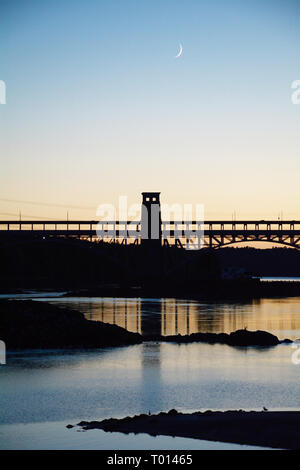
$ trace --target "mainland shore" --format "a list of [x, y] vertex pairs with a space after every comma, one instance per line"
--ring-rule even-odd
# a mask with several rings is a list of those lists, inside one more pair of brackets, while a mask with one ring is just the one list
[[300, 296], [300, 281], [273, 281], [269, 282], [258, 279], [240, 280], [229, 281], [223, 280], [205, 281], [180, 285], [160, 282], [154, 283], [147, 286], [140, 285], [106, 284], [95, 286], [89, 286], [78, 288], [69, 288], [67, 293], [63, 294], [64, 297], [141, 297], [152, 298], [163, 297], [182, 298], [194, 300], [234, 301], [239, 300], [246, 300], [255, 298], [294, 297]]

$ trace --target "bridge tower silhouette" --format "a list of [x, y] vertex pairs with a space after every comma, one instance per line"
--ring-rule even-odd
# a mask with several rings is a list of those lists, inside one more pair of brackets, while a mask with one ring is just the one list
[[162, 235], [161, 224], [161, 215], [160, 196], [160, 192], [142, 192], [143, 199], [142, 200], [141, 223], [141, 242], [142, 246], [151, 246], [151, 249], [161, 246]]
[[148, 283], [154, 283], [158, 281], [162, 274], [162, 231], [161, 227], [162, 223], [161, 218], [160, 192], [142, 192], [142, 199], [141, 222], [141, 243], [142, 255], [141, 259], [142, 263], [141, 270], [144, 280]]

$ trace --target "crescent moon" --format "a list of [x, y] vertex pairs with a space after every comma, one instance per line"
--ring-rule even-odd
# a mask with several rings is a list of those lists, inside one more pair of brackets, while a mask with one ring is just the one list
[[179, 52], [175, 57], [176, 58], [178, 58], [182, 55], [183, 49], [181, 44], [179, 44], [180, 49]]

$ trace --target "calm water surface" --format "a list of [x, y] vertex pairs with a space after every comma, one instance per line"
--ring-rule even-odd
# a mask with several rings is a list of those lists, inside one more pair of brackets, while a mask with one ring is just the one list
[[[0, 367], [0, 448], [153, 448], [235, 448], [230, 444], [211, 443], [187, 439], [159, 438], [143, 435], [137, 436], [106, 433], [96, 430], [84, 433], [65, 429], [66, 424], [86, 420], [119, 417], [141, 413], [155, 413], [173, 408], [183, 411], [214, 409], [260, 409], [264, 406], [270, 409], [300, 409], [300, 365], [293, 364], [291, 357], [294, 351], [289, 344], [268, 348], [236, 348], [224, 345], [195, 344], [161, 344], [153, 342], [134, 346], [86, 351], [28, 351], [24, 353], [9, 353], [6, 365]], [[300, 298], [276, 299], [265, 299], [248, 303], [210, 303], [170, 299], [59, 298], [51, 297], [39, 298], [81, 310], [88, 318], [117, 324], [130, 330], [142, 333], [159, 332], [163, 334], [185, 333], [198, 331], [229, 332], [246, 326], [250, 329], [263, 329], [274, 333], [281, 338], [300, 338]]]
[[300, 297], [269, 299], [256, 299], [250, 302], [220, 302], [216, 303], [201, 301], [173, 299], [118, 298], [101, 298], [81, 297], [59, 298], [47, 297], [36, 300], [45, 300], [55, 304], [79, 310], [89, 319], [118, 325], [130, 331], [142, 334], [150, 334], [155, 333], [164, 335], [185, 334], [200, 332], [228, 333], [245, 327], [249, 330], [265, 330], [277, 335], [280, 339], [289, 338], [293, 340], [300, 338]]

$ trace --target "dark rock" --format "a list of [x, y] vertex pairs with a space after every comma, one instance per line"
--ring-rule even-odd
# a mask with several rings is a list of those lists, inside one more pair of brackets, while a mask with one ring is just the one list
[[4, 340], [8, 349], [28, 349], [75, 348], [98, 348], [110, 346], [117, 346], [142, 343], [142, 336], [136, 333], [132, 333], [118, 326], [95, 321], [87, 320], [81, 312], [56, 306], [48, 303], [29, 300], [0, 300], [0, 338]]
[[[230, 334], [224, 333], [193, 333], [189, 335], [183, 335], [161, 336], [160, 340], [164, 342], [184, 343], [201, 342], [212, 344], [218, 343], [221, 344], [225, 344], [233, 346], [273, 346], [280, 343], [279, 339], [273, 334], [263, 331], [249, 331], [244, 329], [242, 330], [238, 330]], [[145, 340], [149, 341], [152, 339], [149, 335]]]
[[248, 346], [252, 345], [261, 346], [269, 346], [276, 345], [280, 343], [279, 339], [274, 335], [268, 332], [258, 330], [256, 331], [249, 331], [245, 329], [241, 330], [237, 330], [229, 335], [229, 344], [239, 346]]

